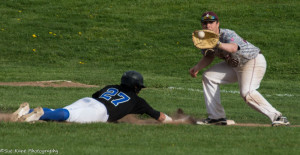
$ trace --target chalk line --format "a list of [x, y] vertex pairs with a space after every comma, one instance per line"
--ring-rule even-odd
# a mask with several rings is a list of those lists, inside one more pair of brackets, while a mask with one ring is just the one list
[[[199, 89], [190, 88], [174, 87], [168, 87], [168, 89], [175, 90], [185, 90], [190, 91], [199, 92], [203, 93], [203, 90]], [[293, 97], [296, 95], [290, 94], [272, 94], [274, 95], [270, 94], [264, 94], [264, 95], [269, 97], [270, 96], [286, 97]], [[220, 90], [221, 93], [237, 94], [241, 94], [240, 93], [239, 91], [231, 90]]]

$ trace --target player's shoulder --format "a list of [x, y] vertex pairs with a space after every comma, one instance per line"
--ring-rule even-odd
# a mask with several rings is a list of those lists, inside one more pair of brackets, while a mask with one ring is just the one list
[[228, 29], [220, 29], [220, 40], [226, 42], [231, 42], [232, 40], [236, 40], [234, 39], [232, 38], [237, 38], [238, 36], [238, 35], [234, 30]]
[[230, 34], [235, 33], [235, 31], [230, 29], [222, 28], [220, 28], [220, 34]]

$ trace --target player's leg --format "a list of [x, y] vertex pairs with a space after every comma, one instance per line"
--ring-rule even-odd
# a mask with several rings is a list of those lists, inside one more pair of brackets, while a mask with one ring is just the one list
[[[42, 108], [44, 112], [44, 113], [39, 119], [39, 120], [50, 121], [64, 121], [68, 119], [69, 115], [69, 111], [66, 109], [58, 108], [60, 109], [55, 109], [45, 108], [46, 107]], [[34, 110], [35, 109], [30, 109], [29, 113], [33, 112]]]
[[68, 119], [69, 117], [69, 111], [66, 109], [58, 108], [60, 109], [53, 109], [43, 108], [44, 112], [44, 116], [43, 114], [40, 118], [40, 120], [51, 121], [64, 121]]
[[[56, 109], [44, 108], [43, 107], [43, 111], [46, 112], [50, 111], [54, 111]], [[30, 113], [35, 109], [30, 109], [29, 112]]]
[[105, 122], [108, 120], [108, 116], [106, 107], [103, 104], [96, 100], [92, 98], [87, 97], [79, 100], [68, 106], [64, 107], [64, 109], [66, 109], [69, 111], [70, 115], [68, 119], [65, 121], [72, 122], [82, 123], [101, 122]]
[[263, 79], [266, 69], [266, 62], [264, 56], [260, 53], [255, 59], [251, 60], [248, 62], [242, 67], [240, 67], [236, 68], [236, 69], [238, 76], [240, 88], [240, 91], [241, 95], [249, 106], [261, 113], [269, 117], [272, 122], [276, 121], [276, 119], [280, 117], [282, 114], [273, 107], [257, 90], [259, 87], [262, 79]]
[[237, 81], [237, 77], [235, 71], [228, 65], [224, 62], [215, 65], [203, 73], [202, 80], [204, 92], [204, 96], [207, 110], [208, 114], [208, 118], [213, 119], [215, 119], [226, 118], [225, 111], [222, 105], [221, 104], [220, 93], [220, 89], [219, 85], [222, 84], [233, 83]]

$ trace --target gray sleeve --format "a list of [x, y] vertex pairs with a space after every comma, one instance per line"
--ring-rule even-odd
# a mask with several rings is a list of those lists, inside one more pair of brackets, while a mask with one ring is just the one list
[[236, 43], [238, 46], [238, 50], [236, 53], [232, 54], [232, 57], [235, 57], [239, 59], [243, 63], [247, 62], [249, 60], [253, 59], [259, 54], [260, 50], [260, 49], [249, 42], [245, 40], [241, 37], [234, 31], [227, 29], [223, 29], [223, 32], [221, 36], [223, 38], [220, 38], [221, 42], [228, 43]]

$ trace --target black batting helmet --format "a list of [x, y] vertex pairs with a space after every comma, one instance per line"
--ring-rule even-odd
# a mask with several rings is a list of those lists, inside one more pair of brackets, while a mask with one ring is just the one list
[[133, 88], [137, 94], [142, 88], [145, 88], [143, 81], [143, 77], [139, 72], [133, 71], [129, 71], [125, 72], [122, 76], [121, 81], [121, 85], [124, 85], [130, 88]]

